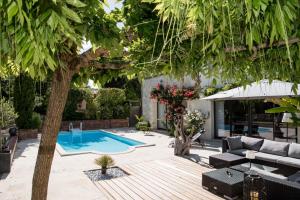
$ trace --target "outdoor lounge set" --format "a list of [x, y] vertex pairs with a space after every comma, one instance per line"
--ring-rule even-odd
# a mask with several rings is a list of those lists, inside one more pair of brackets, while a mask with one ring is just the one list
[[[224, 138], [222, 147], [223, 153], [211, 156], [208, 163], [218, 169], [203, 174], [202, 185], [205, 188], [228, 199], [235, 199], [241, 197], [245, 188], [245, 179], [253, 170], [262, 180], [264, 186], [258, 192], [262, 192], [266, 199], [300, 199], [300, 144], [273, 141], [265, 139], [255, 138], [243, 136], [236, 136]], [[250, 161], [248, 154], [250, 151], [253, 156]]]

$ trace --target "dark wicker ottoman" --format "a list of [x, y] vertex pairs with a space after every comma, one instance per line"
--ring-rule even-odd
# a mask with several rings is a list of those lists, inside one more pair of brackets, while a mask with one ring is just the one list
[[210, 156], [209, 157], [209, 164], [213, 166], [213, 167], [218, 169], [220, 168], [229, 167], [235, 165], [241, 164], [247, 162], [248, 160], [244, 157], [229, 153], [221, 153], [223, 154], [218, 154]]
[[[243, 190], [243, 186], [244, 174], [241, 172], [227, 168], [221, 168], [223, 169], [219, 169], [209, 172], [203, 173], [202, 178], [202, 187], [218, 195], [222, 196], [227, 199], [237, 199], [242, 196]], [[227, 175], [229, 171], [230, 175]]]

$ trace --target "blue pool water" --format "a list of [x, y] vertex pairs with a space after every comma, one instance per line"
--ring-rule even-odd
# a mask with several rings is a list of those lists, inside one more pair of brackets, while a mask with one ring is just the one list
[[131, 148], [129, 147], [144, 145], [144, 143], [123, 137], [106, 132], [98, 130], [89, 130], [87, 131], [77, 131], [73, 132], [65, 131], [60, 131], [58, 135], [57, 143], [68, 153], [94, 152], [109, 153], [119, 153], [127, 151]]

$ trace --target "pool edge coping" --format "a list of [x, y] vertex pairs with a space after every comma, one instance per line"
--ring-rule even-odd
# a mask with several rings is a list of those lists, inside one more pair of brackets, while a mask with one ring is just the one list
[[73, 152], [67, 152], [62, 148], [60, 144], [56, 142], [56, 150], [60, 155], [61, 156], [70, 156], [74, 155], [89, 154], [89, 153], [93, 154], [104, 155], [115, 155], [126, 154], [132, 152], [137, 148], [153, 146], [155, 146], [155, 144], [149, 144], [142, 142], [138, 140], [133, 139], [120, 135], [116, 133], [110, 132], [106, 130], [100, 129], [96, 129], [96, 131], [98, 130], [121, 137], [132, 140], [139, 142], [144, 143], [143, 145], [131, 146], [129, 146], [129, 149], [125, 151], [120, 152], [108, 153], [97, 151], [91, 151]]

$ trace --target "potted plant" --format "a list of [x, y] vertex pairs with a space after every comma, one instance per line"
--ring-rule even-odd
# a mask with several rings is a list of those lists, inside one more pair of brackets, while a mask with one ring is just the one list
[[99, 158], [95, 160], [95, 163], [100, 166], [101, 166], [101, 172], [102, 174], [106, 174], [107, 168], [113, 165], [114, 165], [114, 161], [111, 157], [107, 155], [104, 155]]
[[150, 131], [150, 123], [144, 119], [144, 116], [140, 116], [140, 117], [137, 115], [135, 115], [137, 122], [135, 126], [136, 128], [136, 130], [142, 131], [146, 134], [148, 134], [148, 131]]
[[0, 136], [0, 173], [6, 173], [10, 171], [11, 166], [14, 153], [16, 146], [17, 141], [17, 137], [16, 134], [12, 133], [14, 131], [8, 131], [8, 128], [14, 125], [15, 124], [15, 120], [18, 116], [15, 112], [14, 108], [10, 102], [3, 99], [0, 99], [0, 117], [1, 115], [0, 124], [1, 129]]

